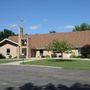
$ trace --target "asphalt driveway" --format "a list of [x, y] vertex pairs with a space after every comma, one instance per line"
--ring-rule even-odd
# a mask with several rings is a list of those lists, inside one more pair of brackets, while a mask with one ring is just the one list
[[25, 84], [30, 82], [35, 84], [36, 85], [44, 85], [50, 83], [52, 83], [56, 85], [59, 84], [70, 85], [74, 83], [79, 82], [85, 84], [90, 84], [90, 71], [86, 71], [74, 70], [66, 70], [58, 68], [53, 68], [43, 67], [27, 66], [23, 66], [15, 65], [17, 66], [13, 65], [15, 66], [11, 65], [0, 65], [0, 90], [2, 90], [7, 87], [19, 87]]

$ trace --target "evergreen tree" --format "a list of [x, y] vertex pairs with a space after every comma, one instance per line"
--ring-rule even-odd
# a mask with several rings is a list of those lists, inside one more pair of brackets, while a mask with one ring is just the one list
[[0, 32], [0, 41], [4, 39], [5, 38], [9, 38], [7, 37], [12, 36], [16, 34], [12, 31], [7, 29], [4, 29], [4, 30]]

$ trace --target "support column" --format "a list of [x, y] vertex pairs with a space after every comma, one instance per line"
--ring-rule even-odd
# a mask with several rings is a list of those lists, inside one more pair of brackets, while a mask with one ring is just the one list
[[27, 58], [30, 58], [31, 56], [31, 47], [30, 42], [30, 38], [28, 36], [27, 41]]

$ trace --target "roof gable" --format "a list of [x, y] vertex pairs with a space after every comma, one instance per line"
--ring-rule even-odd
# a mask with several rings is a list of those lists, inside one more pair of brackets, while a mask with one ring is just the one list
[[6, 38], [7, 39], [5, 39], [1, 41], [0, 42], [0, 46], [2, 46], [8, 43], [9, 44], [11, 44], [15, 46], [18, 46], [18, 43]]

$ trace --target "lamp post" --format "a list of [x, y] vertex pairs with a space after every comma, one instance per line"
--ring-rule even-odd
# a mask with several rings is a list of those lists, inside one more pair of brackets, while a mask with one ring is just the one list
[[22, 63], [25, 64], [25, 56], [23, 52], [22, 55]]

